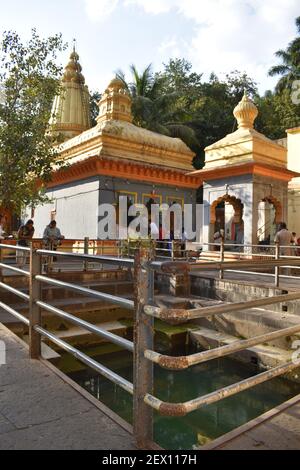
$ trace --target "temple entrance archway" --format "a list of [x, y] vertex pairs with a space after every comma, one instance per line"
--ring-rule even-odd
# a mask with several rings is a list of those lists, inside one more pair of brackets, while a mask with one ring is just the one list
[[215, 234], [221, 231], [224, 235], [225, 243], [230, 244], [244, 244], [243, 204], [242, 201], [234, 196], [227, 195], [222, 196], [212, 203], [210, 210], [210, 241], [213, 242]]
[[258, 209], [258, 214], [257, 233], [258, 243], [263, 244], [272, 244], [275, 238], [276, 230], [279, 223], [282, 222], [282, 205], [279, 200], [272, 196], [268, 196], [259, 201], [257, 211]]

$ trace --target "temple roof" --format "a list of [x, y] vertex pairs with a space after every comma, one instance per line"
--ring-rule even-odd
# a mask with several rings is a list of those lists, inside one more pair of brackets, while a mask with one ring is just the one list
[[158, 166], [190, 171], [193, 169], [192, 162], [194, 154], [182, 140], [159, 134], [132, 124], [131, 107], [131, 99], [123, 82], [118, 79], [113, 79], [103, 94], [99, 103], [99, 115], [96, 126], [67, 141], [60, 146], [60, 154], [71, 163], [78, 162], [96, 155], [117, 158], [121, 160], [134, 160], [141, 163], [154, 164]]
[[287, 151], [283, 146], [267, 137], [254, 129], [254, 122], [258, 114], [258, 110], [255, 104], [248, 97], [245, 92], [242, 100], [238, 103], [233, 112], [238, 124], [238, 129], [234, 132], [229, 134], [222, 139], [209, 146], [205, 150], [206, 154], [205, 165], [205, 169], [217, 168], [226, 165], [233, 165], [247, 162], [266, 163], [264, 164], [279, 166], [285, 168], [287, 167]]

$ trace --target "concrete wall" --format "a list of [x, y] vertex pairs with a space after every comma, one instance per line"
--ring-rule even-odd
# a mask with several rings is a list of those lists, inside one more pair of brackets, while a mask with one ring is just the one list
[[[300, 235], [300, 177], [293, 179], [290, 183], [289, 197], [288, 204], [288, 225], [290, 230], [296, 232], [299, 237]], [[288, 169], [295, 171], [300, 172], [300, 128], [291, 129], [291, 130], [287, 132], [288, 158]]]
[[34, 218], [36, 231], [35, 235], [41, 238], [45, 226], [50, 223], [51, 215], [51, 211], [56, 210], [55, 220], [57, 220], [58, 226], [66, 238], [83, 238], [87, 236], [91, 238], [98, 238], [99, 208], [99, 204], [109, 203], [116, 204], [118, 199], [118, 194], [131, 196], [132, 200], [138, 203], [146, 203], [152, 196], [151, 194], [154, 190], [156, 195], [161, 196], [156, 200], [160, 203], [182, 202], [182, 203], [195, 205], [196, 199], [196, 191], [172, 187], [138, 182], [102, 176], [72, 184], [64, 185], [52, 189], [47, 194], [52, 202], [36, 208]]
[[87, 236], [93, 238], [97, 238], [98, 196], [99, 198], [99, 180], [97, 178], [89, 181], [78, 182], [75, 188], [72, 184], [59, 187], [47, 192], [48, 197], [53, 201], [49, 203], [36, 208], [34, 216], [35, 228], [35, 236], [39, 238], [42, 237], [44, 229], [49, 223], [51, 219], [51, 212], [56, 210], [55, 218], [62, 233], [66, 238], [77, 238], [81, 239]]

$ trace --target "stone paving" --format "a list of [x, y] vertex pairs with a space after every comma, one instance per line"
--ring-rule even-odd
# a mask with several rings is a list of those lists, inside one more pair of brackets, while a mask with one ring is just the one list
[[135, 448], [132, 435], [112, 420], [41, 362], [28, 359], [28, 349], [20, 343], [12, 333], [0, 323], [0, 341], [5, 342], [6, 352], [6, 364], [0, 366], [0, 449], [50, 449], [67, 450], [71, 449], [116, 450], [129, 450]]

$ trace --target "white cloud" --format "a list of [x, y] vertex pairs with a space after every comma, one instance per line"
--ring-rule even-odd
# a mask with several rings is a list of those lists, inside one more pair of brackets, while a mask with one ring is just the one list
[[93, 21], [101, 21], [105, 19], [111, 15], [114, 11], [118, 5], [119, 1], [120, 0], [85, 0], [86, 11], [89, 18]]
[[124, 0], [124, 3], [126, 6], [135, 5], [144, 9], [146, 13], [158, 14], [167, 12], [173, 7], [177, 8], [176, 7], [177, 2], [173, 0]]
[[295, 37], [295, 29], [294, 20], [299, 14], [299, 0], [236, 0], [85, 0], [89, 16], [94, 19], [101, 19], [111, 14], [119, 6], [143, 9], [148, 14], [165, 14], [172, 11], [192, 22], [190, 26], [193, 36], [188, 46], [176, 30], [170, 37], [170, 28], [168, 27], [168, 34], [158, 49], [158, 53], [162, 61], [167, 60], [168, 56], [184, 56], [192, 61], [195, 69], [200, 72], [207, 72], [226, 73], [236, 69], [246, 72], [260, 83], [262, 89], [272, 85], [274, 80], [267, 77], [267, 71], [275, 62], [274, 52], [280, 48], [284, 48], [290, 40]]

